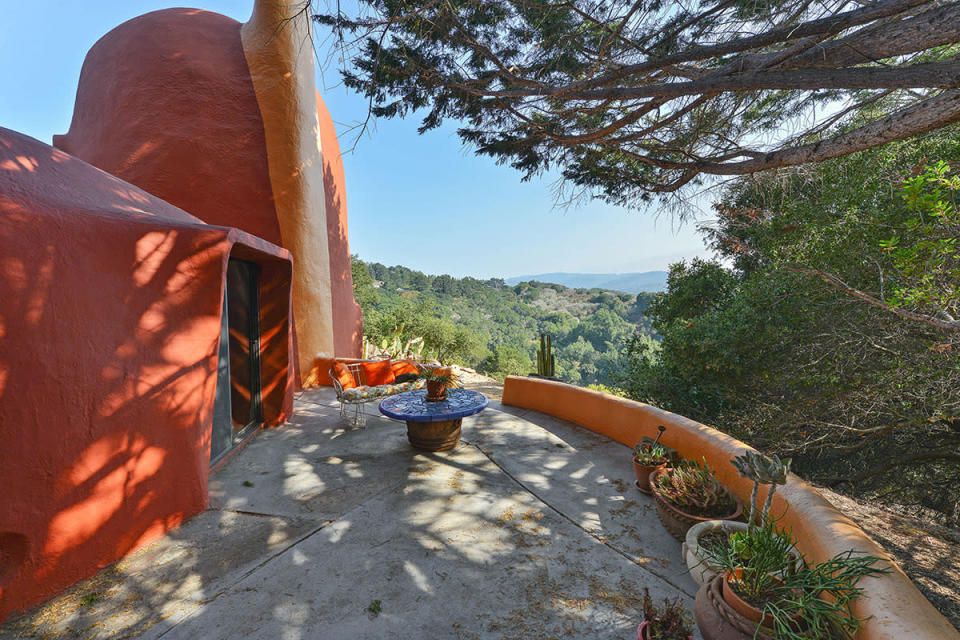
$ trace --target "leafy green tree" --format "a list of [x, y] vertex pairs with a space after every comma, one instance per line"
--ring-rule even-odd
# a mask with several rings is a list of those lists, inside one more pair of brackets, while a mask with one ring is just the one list
[[578, 324], [577, 319], [568, 313], [563, 313], [558, 312], [551, 313], [543, 318], [538, 333], [545, 333], [551, 335], [553, 340], [560, 343], [565, 343], [569, 335], [574, 331]]
[[707, 233], [720, 258], [729, 264], [697, 262], [672, 266], [666, 294], [655, 297], [646, 310], [662, 340], [659, 349], [637, 338], [623, 352], [620, 386], [632, 396], [714, 425], [760, 448], [794, 458], [796, 471], [816, 481], [871, 497], [934, 510], [951, 522], [960, 522], [960, 372], [956, 362], [960, 335], [897, 311], [945, 320], [955, 311], [953, 181], [944, 165], [960, 162], [960, 138], [954, 128], [807, 168], [745, 178], [730, 184], [718, 208], [719, 218]]
[[459, 295], [461, 288], [457, 282], [449, 275], [444, 274], [433, 278], [432, 289], [438, 293], [450, 295]]
[[617, 347], [632, 333], [634, 327], [622, 317], [605, 307], [601, 307], [591, 315], [583, 320], [573, 332], [574, 337], [581, 337], [592, 345], [594, 350], [604, 352]]
[[525, 375], [531, 371], [532, 363], [529, 355], [520, 349], [504, 345], [499, 345], [494, 348], [491, 356], [484, 361], [482, 369], [487, 373], [501, 379], [509, 375]]
[[353, 283], [354, 297], [355, 301], [361, 306], [365, 316], [373, 311], [373, 307], [377, 299], [377, 295], [376, 290], [373, 285], [374, 281], [370, 273], [366, 264], [358, 258], [356, 254], [352, 254], [351, 259], [352, 279]]

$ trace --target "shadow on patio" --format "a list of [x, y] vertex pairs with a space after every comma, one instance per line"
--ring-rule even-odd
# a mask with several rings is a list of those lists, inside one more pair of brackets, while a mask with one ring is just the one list
[[243, 450], [210, 477], [210, 508], [164, 538], [82, 583], [35, 612], [0, 629], [0, 637], [164, 638], [511, 638], [550, 637], [630, 638], [641, 618], [639, 600], [646, 585], [655, 597], [681, 594], [691, 607], [695, 588], [680, 557], [679, 545], [660, 527], [650, 499], [633, 489], [629, 449], [608, 439], [547, 416], [491, 403], [490, 410], [464, 421], [464, 440], [453, 453], [419, 454], [407, 444], [404, 424], [371, 417], [365, 429], [350, 429], [341, 422], [330, 389], [300, 393], [294, 418], [283, 428], [262, 432]]

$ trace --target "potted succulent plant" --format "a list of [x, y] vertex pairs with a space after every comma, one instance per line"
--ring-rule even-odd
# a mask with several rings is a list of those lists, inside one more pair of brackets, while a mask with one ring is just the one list
[[651, 443], [642, 441], [636, 444], [633, 450], [633, 465], [636, 478], [635, 486], [642, 492], [650, 495], [651, 491], [649, 487], [649, 477], [652, 472], [665, 468], [669, 462], [669, 455], [665, 447], [659, 444], [660, 438], [667, 428], [663, 426], [658, 426], [658, 437]]
[[[861, 621], [850, 610], [850, 603], [864, 593], [857, 585], [861, 578], [888, 572], [890, 570], [873, 566], [882, 559], [849, 551], [839, 554], [824, 562], [794, 570], [789, 560], [785, 564], [783, 559], [793, 541], [787, 536], [774, 532], [772, 526], [759, 526], [753, 531], [751, 543], [754, 554], [744, 559], [738, 552], [724, 555], [725, 574], [712, 579], [721, 582], [722, 603], [759, 629], [764, 627], [771, 630], [776, 638], [786, 640], [800, 640], [835, 637], [837, 631], [851, 638], [859, 628]], [[697, 621], [701, 625], [702, 611], [697, 608]]]
[[[790, 461], [750, 452], [731, 461], [741, 475], [754, 481], [747, 525], [719, 543], [708, 543], [703, 536], [699, 539], [699, 552], [705, 563], [720, 574], [706, 580], [703, 589], [722, 596], [722, 605], [719, 598], [697, 599], [697, 624], [709, 625], [710, 611], [722, 606], [752, 625], [758, 635], [766, 627], [777, 639], [796, 640], [834, 636], [834, 632], [853, 635], [861, 622], [850, 612], [849, 603], [863, 593], [856, 585], [861, 577], [888, 572], [874, 566], [881, 559], [848, 551], [815, 566], [807, 566], [796, 548], [791, 534], [778, 530], [770, 512], [776, 486], [786, 484]], [[758, 490], [762, 483], [770, 486], [762, 508], [758, 510]]]
[[421, 367], [420, 372], [418, 377], [425, 380], [427, 392], [425, 399], [431, 402], [437, 402], [445, 400], [447, 396], [447, 389], [458, 386], [459, 380], [458, 376], [454, 373], [450, 367]]
[[[746, 455], [735, 458], [731, 462], [743, 477], [753, 480], [748, 524], [729, 521], [707, 521], [693, 526], [686, 534], [682, 552], [694, 581], [701, 585], [722, 569], [710, 559], [718, 553], [717, 547], [728, 548], [735, 545], [742, 547], [749, 544], [749, 534], [755, 526], [772, 525], [770, 510], [776, 486], [785, 484], [791, 460], [781, 461], [776, 455], [768, 457], [749, 451]], [[803, 566], [803, 557], [791, 544], [788, 558], [783, 558], [784, 564], [791, 563], [796, 569]], [[761, 484], [770, 485], [764, 505], [758, 514], [757, 504], [758, 491]]]
[[644, 620], [638, 628], [638, 640], [693, 640], [692, 629], [693, 623], [689, 614], [679, 597], [673, 599], [665, 598], [660, 608], [653, 602], [648, 589], [644, 588], [643, 608]]
[[665, 528], [678, 540], [682, 542], [688, 530], [697, 523], [712, 520], [733, 520], [740, 516], [743, 506], [717, 479], [704, 460], [702, 464], [688, 461], [673, 469], [662, 469], [650, 475], [650, 486], [654, 494], [657, 514]]
[[[775, 455], [768, 457], [753, 451], [748, 451], [745, 455], [734, 458], [731, 462], [738, 471], [740, 475], [753, 481], [750, 503], [750, 509], [748, 522], [751, 526], [758, 521], [762, 523], [769, 517], [769, 513], [777, 485], [785, 485], [791, 464], [791, 458], [781, 462], [779, 457]], [[758, 491], [761, 484], [770, 486], [762, 509], [758, 515], [757, 508]]]

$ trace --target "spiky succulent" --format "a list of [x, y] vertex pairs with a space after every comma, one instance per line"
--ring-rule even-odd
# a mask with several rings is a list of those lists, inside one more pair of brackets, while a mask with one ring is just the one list
[[428, 382], [441, 382], [448, 387], [456, 387], [459, 383], [459, 376], [448, 368], [438, 368], [419, 366], [420, 371], [418, 377]]
[[657, 477], [657, 488], [662, 496], [673, 504], [687, 510], [693, 509], [701, 513], [712, 513], [733, 505], [733, 500], [726, 488], [720, 483], [704, 461], [703, 465], [696, 463], [688, 463]]
[[634, 448], [633, 455], [634, 459], [638, 464], [650, 466], [656, 466], [668, 461], [668, 457], [666, 449], [661, 445], [652, 445], [645, 443], [638, 443]]
[[777, 455], [767, 456], [749, 450], [745, 455], [734, 458], [731, 462], [741, 476], [754, 482], [751, 494], [749, 524], [753, 525], [757, 517], [757, 504], [758, 492], [760, 484], [769, 485], [769, 489], [762, 509], [759, 514], [759, 523], [765, 523], [769, 518], [769, 513], [777, 485], [785, 485], [791, 464], [791, 459], [781, 460]]

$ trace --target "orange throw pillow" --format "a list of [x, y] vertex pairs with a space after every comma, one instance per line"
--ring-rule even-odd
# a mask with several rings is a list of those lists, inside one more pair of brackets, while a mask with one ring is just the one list
[[405, 374], [418, 374], [419, 370], [414, 361], [409, 359], [405, 360], [399, 361], [392, 363], [392, 370], [395, 377]]
[[390, 359], [374, 362], [363, 362], [361, 364], [366, 380], [367, 386], [376, 386], [392, 384], [396, 381], [392, 366]]
[[354, 388], [358, 386], [354, 377], [347, 367], [342, 363], [338, 362], [333, 365], [333, 375], [344, 390]]

